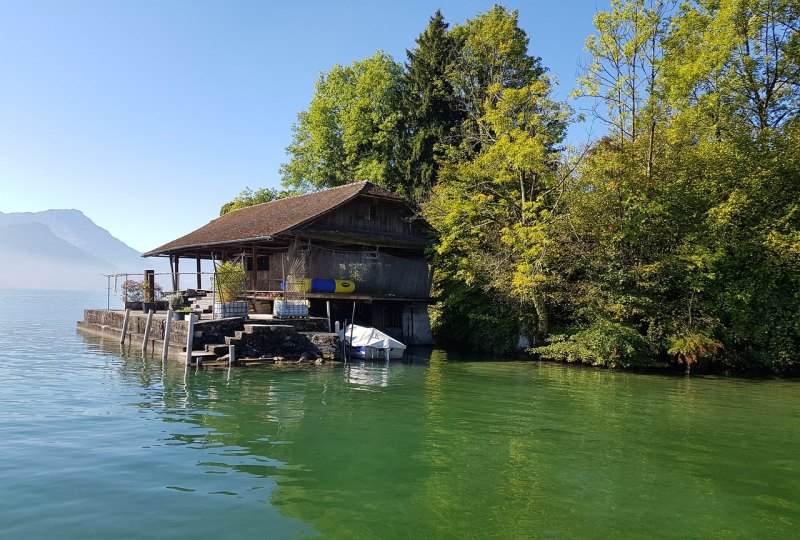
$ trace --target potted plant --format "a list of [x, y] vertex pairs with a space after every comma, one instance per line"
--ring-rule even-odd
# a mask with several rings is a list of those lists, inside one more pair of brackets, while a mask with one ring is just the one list
[[128, 279], [122, 283], [121, 288], [123, 295], [123, 301], [125, 309], [133, 309], [138, 310], [142, 309], [143, 295], [142, 285], [139, 281]]
[[175, 320], [185, 320], [187, 316], [193, 313], [193, 310], [189, 307], [182, 307], [174, 311]]
[[246, 273], [244, 266], [241, 262], [234, 262], [228, 261], [220, 264], [216, 269], [214, 279], [215, 298], [214, 307], [214, 318], [235, 317], [247, 317], [247, 301], [237, 301], [244, 290], [245, 285]]
[[168, 301], [170, 309], [176, 311], [185, 306], [185, 302], [184, 295], [177, 291], [170, 295]]
[[143, 280], [140, 284], [143, 298], [142, 307], [142, 311], [146, 313], [151, 310], [155, 312], [159, 307], [159, 302], [155, 301], [157, 297], [160, 298], [162, 293], [162, 288], [157, 282], [152, 290], [147, 280]]

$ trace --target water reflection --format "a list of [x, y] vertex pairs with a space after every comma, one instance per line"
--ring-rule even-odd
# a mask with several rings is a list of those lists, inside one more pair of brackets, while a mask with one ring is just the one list
[[313, 531], [336, 537], [398, 537], [663, 536], [754, 536], [766, 532], [787, 537], [800, 516], [795, 480], [800, 477], [800, 432], [785, 429], [800, 419], [798, 385], [775, 383], [764, 393], [751, 383], [728, 380], [651, 376], [545, 364], [456, 362], [436, 350], [424, 364], [384, 363], [210, 370], [188, 368], [174, 361], [124, 356], [116, 366], [118, 379], [139, 389], [138, 402], [130, 404], [157, 416], [166, 428], [163, 443], [191, 449], [199, 474], [164, 484], [176, 493], [202, 490], [225, 497], [252, 497], [313, 527]]
[[349, 383], [355, 386], [356, 389], [369, 390], [369, 387], [379, 387], [384, 388], [389, 385], [389, 364], [373, 364], [362, 362], [360, 363], [349, 363], [344, 365], [343, 369], [345, 380]]

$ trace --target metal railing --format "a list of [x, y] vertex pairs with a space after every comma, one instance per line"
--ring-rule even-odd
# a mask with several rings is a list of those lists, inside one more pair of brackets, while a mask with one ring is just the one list
[[[107, 309], [110, 309], [110, 300], [112, 296], [120, 296], [123, 302], [134, 301], [139, 301], [139, 295], [144, 300], [144, 290], [142, 285], [145, 281], [146, 272], [136, 273], [103, 274], [107, 279]], [[153, 273], [156, 283], [153, 292], [153, 300], [158, 301], [166, 300], [171, 295], [182, 290], [173, 290], [173, 276], [189, 276], [196, 280], [199, 275], [201, 287], [197, 288], [184, 288], [183, 291], [190, 290], [203, 291], [213, 295], [214, 289], [214, 272], [180, 272], [175, 274], [171, 272]], [[167, 291], [164, 287], [163, 282], [169, 283]], [[202, 286], [204, 281], [208, 284], [207, 288]]]

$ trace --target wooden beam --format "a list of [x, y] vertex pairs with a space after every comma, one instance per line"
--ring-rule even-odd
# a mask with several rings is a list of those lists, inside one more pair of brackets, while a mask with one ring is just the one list
[[176, 265], [177, 255], [172, 255], [172, 253], [169, 257], [170, 264], [170, 268], [172, 280], [172, 290], [177, 292], [178, 288], [176, 272]]
[[256, 246], [254, 243], [252, 246], [251, 255], [252, 259], [251, 263], [250, 288], [255, 290], [257, 287], [257, 251]]
[[196, 257], [196, 271], [197, 285], [196, 289], [201, 291], [202, 287], [201, 264], [201, 259], [199, 253]]
[[173, 291], [180, 291], [180, 280], [179, 261], [179, 257], [175, 255], [175, 262], [173, 278]]

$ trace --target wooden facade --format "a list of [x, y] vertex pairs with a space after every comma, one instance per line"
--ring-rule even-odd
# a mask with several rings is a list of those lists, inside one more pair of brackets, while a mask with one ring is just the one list
[[145, 256], [169, 256], [172, 264], [176, 286], [180, 259], [196, 259], [198, 269], [202, 260], [243, 260], [247, 271], [247, 294], [257, 306], [282, 293], [281, 282], [287, 278], [292, 261], [302, 259], [305, 264], [305, 278], [351, 280], [356, 284], [354, 294], [308, 292], [312, 314], [325, 315], [330, 308], [332, 320], [352, 320], [354, 312], [356, 323], [376, 327], [412, 344], [430, 342], [427, 308], [430, 288], [430, 270], [425, 255], [430, 229], [425, 222], [417, 218], [402, 198], [369, 182], [361, 182], [234, 211], [185, 236], [149, 252]]

